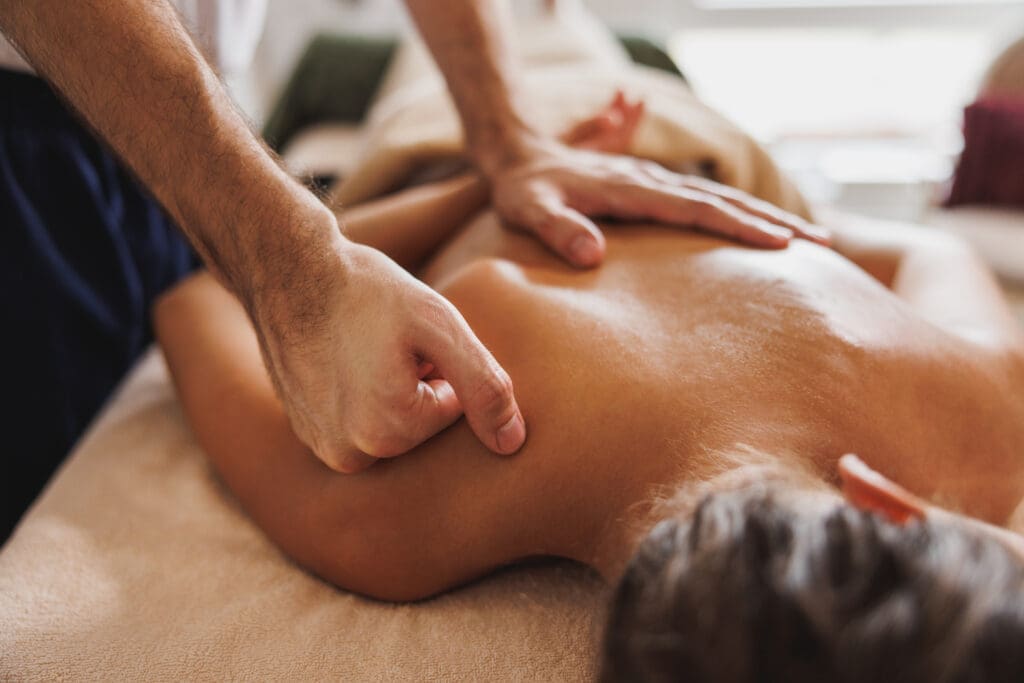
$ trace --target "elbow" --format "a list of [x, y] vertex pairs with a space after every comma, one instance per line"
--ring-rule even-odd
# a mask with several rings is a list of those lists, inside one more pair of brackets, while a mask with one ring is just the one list
[[298, 564], [320, 578], [344, 590], [377, 600], [392, 602], [412, 602], [429, 598], [449, 588], [432, 553], [424, 550], [422, 529], [416, 528], [415, 517], [396, 504], [389, 510], [386, 505], [359, 510], [350, 505], [341, 506], [328, 502], [318, 506], [307, 516], [310, 533], [299, 546], [286, 543], [278, 543]]

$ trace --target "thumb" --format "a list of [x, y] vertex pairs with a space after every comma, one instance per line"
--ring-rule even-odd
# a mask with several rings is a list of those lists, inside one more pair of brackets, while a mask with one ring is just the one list
[[492, 451], [504, 454], [514, 453], [522, 446], [526, 436], [525, 424], [515, 399], [511, 380], [508, 375], [470, 329], [456, 311], [457, 320], [447, 334], [439, 333], [422, 353], [435, 365], [435, 374], [441, 375], [457, 397], [456, 407], [460, 405], [472, 430], [483, 444]]
[[444, 379], [430, 379], [418, 382], [414, 410], [403, 419], [402, 434], [395, 437], [391, 448], [373, 455], [358, 450], [354, 450], [345, 455], [336, 469], [347, 474], [359, 472], [375, 464], [379, 459], [396, 457], [405, 453], [426, 441], [456, 421], [463, 412], [452, 386]]
[[523, 224], [528, 229], [535, 233], [541, 241], [571, 264], [581, 268], [589, 268], [597, 266], [603, 261], [605, 253], [605, 240], [597, 226], [587, 217], [578, 211], [566, 205], [560, 197], [548, 195], [538, 199], [536, 211], [530, 212]]
[[410, 418], [407, 436], [413, 444], [420, 444], [454, 423], [461, 416], [463, 411], [453, 387], [448, 381], [438, 378], [431, 378], [418, 382], [416, 408]]

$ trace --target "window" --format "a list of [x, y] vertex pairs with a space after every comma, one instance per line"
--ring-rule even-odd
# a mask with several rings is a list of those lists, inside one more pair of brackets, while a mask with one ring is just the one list
[[950, 169], [961, 146], [961, 109], [973, 99], [984, 72], [1001, 48], [1019, 36], [1024, 26], [1024, 3], [995, 0], [954, 0], [944, 3], [905, 0], [899, 4], [880, 0], [692, 0], [677, 4], [676, 30], [668, 40], [670, 51], [701, 98], [768, 145], [784, 168], [795, 178], [809, 198], [881, 216], [915, 220]]

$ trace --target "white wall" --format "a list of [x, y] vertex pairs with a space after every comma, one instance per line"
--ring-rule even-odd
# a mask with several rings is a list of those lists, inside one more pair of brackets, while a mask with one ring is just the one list
[[[1019, 0], [946, 0], [940, 3], [921, 0], [902, 0], [904, 6], [878, 7], [883, 0], [586, 0], [587, 6], [610, 25], [620, 30], [642, 33], [664, 40], [679, 29], [738, 27], [872, 26], [882, 30], [933, 25], [984, 27], [991, 34], [993, 44], [1001, 44], [1024, 31], [1024, 3]], [[311, 36], [324, 31], [394, 34], [409, 25], [401, 0], [269, 0], [267, 27], [252, 72], [233, 88], [244, 107], [257, 122], [266, 114]], [[535, 8], [541, 0], [512, 0], [520, 12]], [[832, 3], [834, 7], [824, 8], [806, 6], [815, 3]], [[765, 4], [790, 5], [786, 8], [764, 8]], [[752, 9], [735, 7], [742, 4], [760, 6]]]
[[[252, 118], [259, 121], [265, 116], [311, 37], [317, 33], [329, 31], [393, 35], [408, 28], [410, 24], [402, 0], [269, 0], [266, 32], [258, 49], [252, 71], [249, 76], [232, 84], [236, 96]], [[585, 3], [600, 16], [612, 19], [614, 25], [653, 33], [667, 37], [663, 23], [658, 21], [659, 16], [671, 15], [673, 6], [684, 0], [594, 0]], [[541, 0], [511, 0], [519, 11], [534, 11], [541, 5]]]

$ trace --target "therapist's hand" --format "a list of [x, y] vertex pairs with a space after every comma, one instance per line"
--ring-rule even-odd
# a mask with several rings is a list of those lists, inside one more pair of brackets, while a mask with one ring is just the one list
[[533, 139], [496, 163], [482, 166], [491, 181], [494, 206], [503, 219], [536, 235], [546, 245], [576, 267], [594, 267], [603, 261], [605, 250], [605, 239], [590, 217], [600, 216], [630, 220], [648, 220], [694, 228], [764, 248], [784, 248], [794, 236], [828, 244], [829, 234], [798, 217], [736, 189], [697, 177], [678, 175], [650, 161], [569, 147], [553, 140]]
[[518, 451], [525, 439], [524, 422], [516, 404], [510, 379], [451, 304], [378, 251], [343, 240], [336, 250], [337, 259], [323, 257], [306, 272], [291, 274], [312, 289], [293, 281], [262, 297], [255, 320], [266, 362], [296, 433], [330, 468], [347, 473], [361, 471], [379, 459], [401, 455], [440, 431], [465, 414], [470, 427], [487, 448], [506, 455]]
[[518, 449], [524, 440], [524, 429], [507, 376], [448, 302], [410, 277], [379, 252], [353, 245], [340, 236], [335, 216], [288, 175], [254, 133], [196, 47], [168, 0], [95, 0], [88, 2], [38, 0], [0, 3], [0, 30], [107, 141], [172, 215], [215, 276], [242, 301], [253, 323], [267, 367], [296, 433], [329, 467], [352, 472], [380, 457], [396, 456], [427, 439], [465, 413], [472, 429], [488, 448], [505, 454]]
[[461, 120], [468, 154], [491, 184], [493, 206], [504, 219], [535, 234], [544, 244], [578, 267], [594, 267], [603, 260], [606, 242], [590, 217], [601, 216], [635, 220], [648, 220], [700, 229], [758, 246], [782, 248], [796, 235], [824, 242], [828, 237], [800, 219], [738, 191], [700, 179], [677, 175], [651, 162], [589, 150], [577, 149], [539, 134], [529, 123], [523, 95], [516, 92], [517, 79], [497, 4], [483, 0], [406, 0], [407, 6], [441, 70]]

